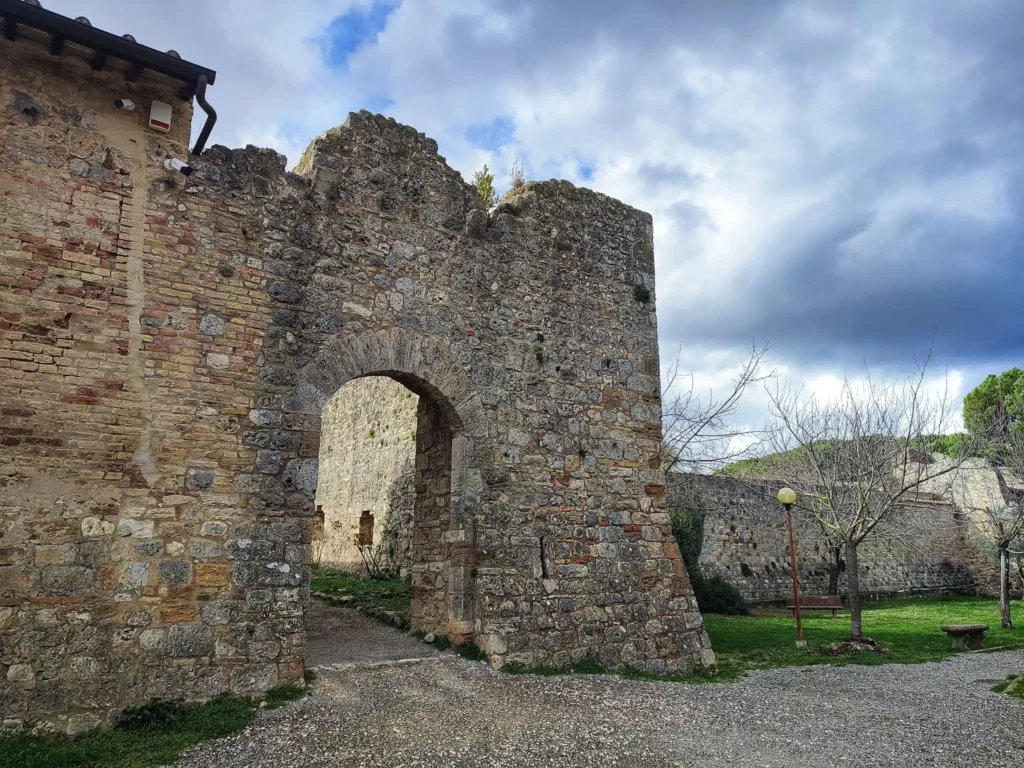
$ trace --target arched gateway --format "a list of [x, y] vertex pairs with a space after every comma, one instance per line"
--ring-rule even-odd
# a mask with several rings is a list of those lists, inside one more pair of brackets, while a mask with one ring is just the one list
[[[296, 393], [295, 407], [319, 418], [327, 401], [335, 392], [353, 380], [369, 376], [389, 376], [419, 396], [416, 436], [415, 506], [413, 515], [411, 576], [413, 585], [412, 629], [443, 634], [459, 643], [475, 638], [474, 533], [482, 490], [482, 473], [477, 463], [473, 435], [483, 436], [484, 415], [479, 396], [446, 345], [401, 328], [392, 328], [330, 341], [315, 361], [304, 369]], [[318, 421], [307, 425], [309, 442], [320, 439], [321, 426]]]
[[390, 375], [420, 395], [417, 472], [420, 547], [413, 570], [416, 625], [479, 644], [493, 662], [567, 665], [584, 656], [658, 672], [709, 666], [714, 660], [670, 526], [664, 500], [651, 217], [610, 198], [563, 182], [528, 183], [490, 213], [426, 137], [391, 120], [361, 111], [313, 142], [292, 174], [272, 150], [210, 148], [187, 177], [164, 168], [165, 157], [186, 155], [190, 106], [174, 86], [140, 79], [131, 92], [140, 103], [159, 98], [177, 110], [170, 134], [149, 132], [143, 115], [113, 109], [125, 86], [121, 73], [91, 70], [88, 58], [52, 58], [43, 44], [0, 41], [11, 64], [0, 76], [8, 109], [0, 123], [0, 445], [0, 706], [5, 721], [49, 722], [72, 732], [98, 724], [112, 711], [155, 698], [204, 699], [223, 692], [250, 693], [302, 676], [321, 406], [345, 382], [368, 375]]

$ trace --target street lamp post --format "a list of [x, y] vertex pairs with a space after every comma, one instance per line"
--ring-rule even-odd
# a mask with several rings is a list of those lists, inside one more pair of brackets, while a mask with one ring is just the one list
[[779, 490], [777, 498], [785, 508], [789, 542], [790, 568], [793, 586], [794, 606], [794, 613], [796, 622], [797, 634], [796, 647], [802, 649], [806, 647], [802, 632], [799, 588], [796, 565], [796, 554], [791, 512], [791, 506], [796, 502], [797, 494], [793, 489], [786, 487]]

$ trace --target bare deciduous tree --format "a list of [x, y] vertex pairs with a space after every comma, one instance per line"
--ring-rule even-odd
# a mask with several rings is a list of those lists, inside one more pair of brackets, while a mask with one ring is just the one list
[[797, 509], [811, 516], [844, 547], [846, 556], [852, 639], [863, 640], [858, 548], [869, 536], [911, 538], [906, 528], [915, 521], [927, 526], [928, 504], [946, 493], [962, 461], [957, 459], [933, 463], [924, 449], [927, 435], [945, 432], [954, 413], [948, 392], [932, 398], [925, 391], [927, 357], [914, 376], [901, 383], [889, 384], [873, 379], [868, 371], [862, 383], [845, 376], [837, 396], [826, 399], [805, 395], [801, 389], [778, 385], [768, 390], [772, 423], [765, 440], [773, 451], [770, 471], [777, 483], [791, 485], [798, 493]]
[[768, 346], [753, 345], [728, 391], [721, 397], [710, 391], [705, 395], [696, 391], [693, 374], [681, 370], [679, 354], [668, 370], [662, 391], [663, 411], [663, 467], [665, 471], [706, 473], [753, 454], [760, 431], [734, 426], [733, 421], [743, 395], [752, 384], [761, 383], [776, 376], [774, 370], [766, 370]]
[[[976, 536], [983, 548], [993, 552], [998, 567], [1000, 620], [1002, 628], [1012, 628], [1010, 579], [1011, 557], [1020, 558], [1024, 553], [1024, 448], [1024, 431], [1004, 415], [997, 418], [986, 433], [987, 448], [985, 452], [990, 458], [999, 488], [997, 497], [982, 498], [981, 515], [973, 518]], [[971, 494], [962, 494], [966, 500], [971, 501]], [[979, 511], [976, 507], [968, 512]]]
[[1013, 502], [1009, 501], [998, 505], [991, 505], [986, 510], [987, 525], [990, 537], [996, 549], [998, 561], [1000, 621], [1003, 628], [1012, 628], [1010, 577], [1010, 564], [1011, 556], [1024, 554], [1024, 542], [1020, 541], [1024, 533], [1024, 505], [1019, 501]]

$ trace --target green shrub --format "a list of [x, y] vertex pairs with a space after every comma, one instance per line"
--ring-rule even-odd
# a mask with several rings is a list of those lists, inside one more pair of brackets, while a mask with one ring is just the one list
[[609, 671], [599, 660], [589, 656], [582, 659], [571, 667], [572, 672], [580, 674], [607, 674]]
[[955, 458], [969, 455], [972, 451], [970, 436], [966, 433], [940, 434], [925, 435], [918, 443], [923, 441], [925, 449], [930, 452], [938, 453]]
[[496, 190], [494, 186], [494, 174], [490, 172], [486, 163], [481, 170], [474, 172], [472, 179], [472, 183], [477, 189], [479, 193], [486, 210], [489, 210], [495, 206], [498, 198]]
[[698, 570], [696, 577], [691, 577], [691, 581], [700, 612], [708, 614], [744, 615], [749, 613], [747, 604], [739, 591], [720, 574], [705, 575]]
[[673, 533], [676, 539], [693, 588], [698, 605], [702, 613], [717, 614], [745, 615], [749, 612], [746, 603], [739, 591], [719, 574], [705, 575], [699, 565], [704, 533], [704, 518], [702, 514], [672, 510], [670, 514]]
[[672, 510], [670, 514], [673, 534], [678, 544], [685, 565], [690, 573], [698, 571], [699, 560], [703, 545], [704, 519], [703, 515]]
[[185, 717], [188, 713], [185, 705], [182, 701], [164, 700], [157, 700], [142, 706], [126, 708], [121, 714], [117, 722], [117, 727], [123, 730], [131, 731], [150, 730], [169, 730], [177, 726]]
[[634, 297], [637, 302], [643, 304], [647, 304], [651, 299], [651, 293], [646, 287], [638, 283], [634, 287]]

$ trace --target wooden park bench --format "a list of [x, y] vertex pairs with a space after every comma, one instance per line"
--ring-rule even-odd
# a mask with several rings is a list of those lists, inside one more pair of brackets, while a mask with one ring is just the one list
[[969, 650], [979, 650], [983, 648], [984, 633], [989, 629], [989, 625], [983, 624], [964, 624], [962, 625], [942, 625], [941, 630], [945, 632], [949, 638], [953, 648]]
[[[800, 602], [801, 611], [814, 610], [831, 610], [834, 620], [837, 616], [837, 612], [843, 608], [841, 596], [837, 595], [800, 595]], [[795, 613], [795, 604], [791, 601], [786, 604], [791, 611]]]

